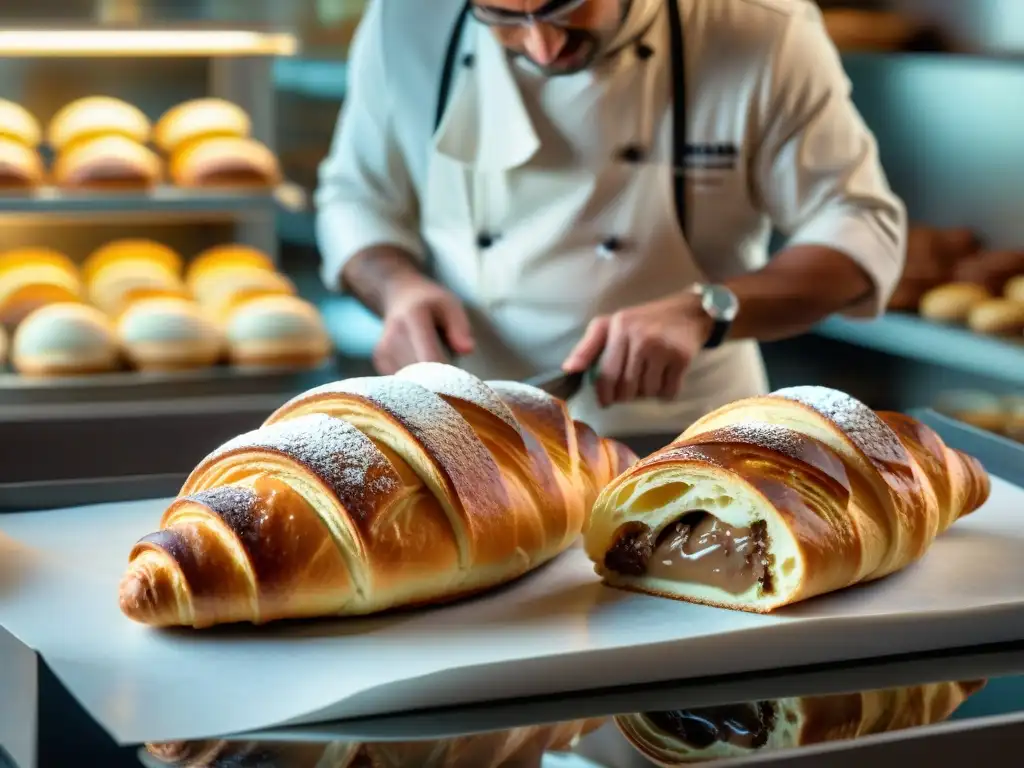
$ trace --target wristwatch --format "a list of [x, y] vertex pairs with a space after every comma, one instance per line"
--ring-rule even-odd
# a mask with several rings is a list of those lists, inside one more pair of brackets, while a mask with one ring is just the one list
[[712, 320], [714, 324], [711, 334], [704, 345], [704, 349], [712, 349], [718, 347], [724, 342], [739, 311], [739, 300], [733, 291], [724, 285], [696, 283], [691, 290], [700, 298], [702, 309]]

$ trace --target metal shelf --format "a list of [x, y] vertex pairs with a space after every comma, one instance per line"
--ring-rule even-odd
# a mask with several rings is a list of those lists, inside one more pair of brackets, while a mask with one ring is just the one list
[[1024, 384], [1024, 344], [981, 335], [961, 328], [943, 325], [904, 313], [891, 313], [873, 322], [858, 322], [840, 318], [831, 318], [818, 326], [815, 331], [817, 335], [904, 358], [933, 364], [1007, 382]]
[[90, 58], [133, 57], [207, 58], [264, 56], [271, 57], [296, 55], [300, 43], [294, 35], [284, 32], [221, 28], [206, 25], [199, 27], [139, 29], [129, 26], [109, 28], [90, 25], [54, 27], [37, 28], [8, 26], [0, 31], [0, 58]]
[[297, 185], [287, 183], [266, 192], [238, 192], [215, 190], [197, 190], [163, 186], [148, 192], [129, 193], [111, 192], [70, 192], [51, 187], [44, 187], [27, 196], [0, 196], [0, 216], [16, 215], [20, 217], [33, 216], [103, 217], [144, 216], [190, 216], [200, 214], [215, 216], [231, 216], [261, 210], [283, 209], [290, 212], [300, 212], [306, 209], [308, 195]]

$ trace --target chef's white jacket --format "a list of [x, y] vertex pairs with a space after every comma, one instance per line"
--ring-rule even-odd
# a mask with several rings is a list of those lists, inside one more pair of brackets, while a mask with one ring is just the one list
[[[874, 280], [874, 293], [847, 314], [867, 318], [882, 310], [903, 268], [907, 215], [880, 168], [875, 140], [850, 101], [850, 85], [816, 7], [806, 0], [680, 0], [683, 23], [689, 147], [685, 169], [673, 168], [671, 50], [667, 0], [635, 0], [630, 27], [638, 30], [637, 40], [592, 70], [569, 76], [544, 78], [527, 62], [508, 58], [488, 29], [470, 19], [461, 34], [449, 101], [437, 131], [435, 117], [444, 56], [463, 0], [371, 0], [351, 51], [348, 95], [329, 157], [323, 162], [318, 197], [318, 236], [326, 284], [335, 289], [346, 261], [368, 246], [397, 245], [418, 258], [465, 301], [474, 325], [478, 350], [459, 364], [486, 378], [520, 379], [560, 366], [592, 318], [685, 289], [696, 280], [718, 282], [765, 266], [773, 224], [793, 244], [818, 244], [840, 250], [861, 265]], [[675, 403], [643, 401], [600, 410], [589, 388], [573, 401], [574, 415], [608, 435], [678, 433], [700, 415], [726, 402], [766, 391], [768, 384], [756, 342], [741, 340], [701, 354], [689, 371]], [[673, 189], [676, 172], [685, 173], [687, 222], [685, 238], [675, 215]], [[630, 145], [642, 149], [641, 162], [624, 162], [620, 152]]]

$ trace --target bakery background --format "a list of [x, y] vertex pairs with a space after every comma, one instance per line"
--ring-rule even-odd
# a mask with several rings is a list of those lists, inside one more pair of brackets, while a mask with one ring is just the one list
[[[43, 0], [0, 8], [0, 97], [26, 108], [45, 128], [63, 107], [86, 96], [111, 96], [140, 109], [154, 124], [173, 106], [212, 95], [234, 103], [251, 121], [251, 137], [273, 151], [279, 175], [260, 189], [176, 188], [172, 182], [138, 194], [53, 189], [0, 196], [0, 252], [24, 247], [54, 249], [82, 268], [101, 245], [142, 238], [170, 247], [183, 261], [171, 284], [189, 282], [194, 257], [215, 246], [245, 245], [270, 258], [276, 278], [247, 271], [239, 287], [302, 298], [266, 303], [266, 313], [278, 312], [316, 335], [328, 334], [335, 354], [317, 365], [234, 367], [226, 339], [218, 363], [189, 371], [148, 371], [122, 342], [116, 372], [94, 377], [29, 379], [10, 372], [0, 375], [0, 423], [34, 424], [24, 407], [40, 407], [54, 430], [71, 428], [54, 415], [58, 403], [70, 420], [88, 417], [72, 405], [131, 401], [171, 403], [187, 398], [233, 397], [231, 411], [199, 437], [189, 437], [181, 415], [177, 466], [183, 471], [214, 445], [294, 393], [326, 380], [365, 373], [379, 324], [351, 299], [330, 295], [319, 282], [309, 200], [345, 94], [346, 52], [364, 4], [363, 0], [160, 0]], [[1016, 95], [1024, 85], [1024, 6], [1012, 0], [904, 0], [821, 1], [831, 30], [843, 51], [858, 105], [880, 140], [883, 163], [915, 222], [906, 277], [887, 318], [868, 324], [832, 319], [804, 338], [765, 346], [773, 387], [815, 382], [848, 391], [876, 408], [904, 409], [927, 406], [1016, 439], [1024, 438], [1024, 323], [1020, 274], [1024, 273], [1024, 223], [1017, 169], [1024, 161]], [[93, 327], [83, 318], [42, 316], [40, 334], [60, 338], [62, 328]], [[38, 477], [39, 456], [29, 451], [3, 473], [8, 478]], [[69, 455], [67, 472], [102, 472], [95, 459]], [[192, 310], [165, 304], [153, 310], [181, 317]], [[119, 344], [117, 326], [94, 334], [112, 336], [99, 345]], [[276, 324], [246, 321], [242, 336]], [[158, 465], [132, 456], [132, 473]], [[91, 295], [85, 274], [78, 274], [85, 297]], [[133, 55], [132, 47], [149, 46], [143, 57]], [[148, 313], [132, 327], [148, 327]], [[207, 335], [192, 324], [194, 338]], [[44, 445], [36, 427], [33, 443]], [[53, 36], [61, 28], [77, 34]]]

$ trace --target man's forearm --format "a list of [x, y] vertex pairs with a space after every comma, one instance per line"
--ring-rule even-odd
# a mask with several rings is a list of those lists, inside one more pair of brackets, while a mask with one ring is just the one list
[[823, 246], [800, 245], [787, 249], [777, 254], [767, 266], [760, 270], [725, 282], [739, 299], [740, 312], [730, 332], [730, 339], [779, 340], [804, 333], [829, 316], [842, 311], [869, 295], [874, 288], [873, 282], [866, 272], [845, 254]]
[[426, 279], [416, 265], [414, 257], [401, 249], [390, 245], [369, 248], [355, 255], [345, 266], [341, 276], [342, 288], [353, 294], [372, 311], [378, 315], [383, 315], [388, 304], [389, 296], [399, 287], [411, 281]]

